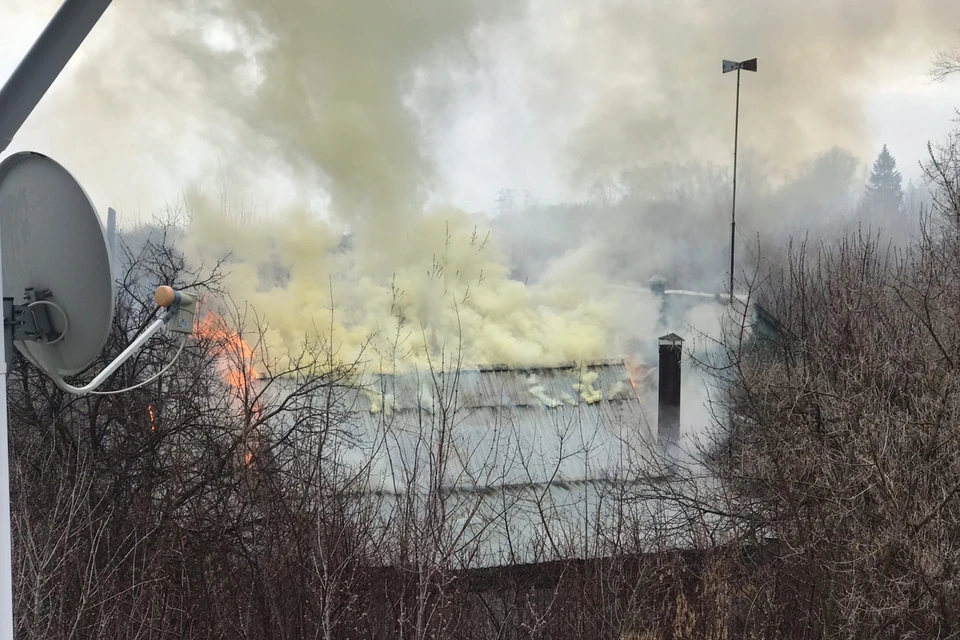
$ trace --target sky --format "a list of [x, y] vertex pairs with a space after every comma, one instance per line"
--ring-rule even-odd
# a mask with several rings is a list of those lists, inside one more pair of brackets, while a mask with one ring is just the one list
[[[759, 36], [750, 48], [729, 25], [700, 25], [682, 12], [689, 1], [662, 15], [616, 6], [621, 16], [587, 12], [571, 2], [531, 0], [526, 11], [485, 17], [464, 36], [472, 64], [448, 66], [444, 58], [426, 65], [421, 84], [404, 99], [418, 114], [420, 141], [437, 173], [430, 183], [431, 198], [473, 211], [491, 211], [501, 188], [526, 191], [543, 203], [583, 197], [593, 180], [622, 165], [634, 152], [657, 157], [663, 147], [677, 148], [676, 157], [705, 157], [721, 165], [730, 161], [735, 79], [719, 73], [723, 57], [760, 57], [760, 72], [743, 78], [741, 144], [746, 154], [753, 148], [778, 168], [833, 143], [848, 147], [868, 162], [887, 143], [906, 179], [918, 179], [926, 144], [944, 138], [960, 101], [960, 78], [933, 84], [927, 75], [933, 55], [960, 37], [922, 22], [826, 32], [822, 24], [797, 22], [797, 42], [782, 45], [791, 55], [778, 52], [775, 29], [769, 40]], [[216, 118], [189, 120], [172, 109], [205, 109], [202, 83], [157, 48], [158, 65], [170, 65], [163, 91], [184, 101], [158, 107], [156, 89], [138, 84], [137, 67], [116, 61], [132, 53], [137, 37], [154, 37], [162, 26], [143, 27], [143, 0], [117, 0], [6, 151], [33, 149], [59, 159], [80, 179], [102, 214], [108, 205], [118, 208], [124, 221], [144, 219], [194, 184], [212, 185], [220, 172], [232, 173], [234, 150], [224, 145]], [[238, 169], [257, 207], [267, 210], [298, 198], [323, 206], [322, 191], [295, 178], [281, 156], [258, 150], [258, 161]], [[59, 4], [51, 0], [6, 0], [0, 10], [0, 78], [7, 77]], [[615, 19], [656, 25], [636, 35], [652, 39], [646, 49], [626, 50], [631, 34], [618, 32]], [[794, 104], [822, 91], [823, 97], [797, 109], [789, 123], [797, 129], [778, 140], [784, 122], [775, 119]], [[816, 38], [865, 38], [864, 46], [849, 54]], [[224, 51], [236, 46], [233, 37], [213, 23], [204, 34], [208, 45], [225, 39]], [[848, 75], [806, 69], [803, 63], [821, 64], [837, 54], [837, 67], [852, 67]], [[623, 114], [649, 107], [656, 116], [637, 124]], [[784, 92], [794, 78], [803, 98]], [[90, 71], [89, 66], [104, 66], [106, 81]], [[681, 37], [702, 28], [711, 37]], [[111, 112], [118, 95], [131, 98]], [[637, 99], [652, 87], [656, 99]], [[684, 61], [671, 78], [674, 57]], [[786, 8], [780, 20], [797, 20]], [[830, 94], [848, 94], [834, 105]], [[671, 131], [690, 129], [688, 139]], [[824, 17], [838, 24], [848, 16]], [[874, 46], [877, 64], [869, 64]], [[655, 47], [667, 48], [661, 59]], [[779, 149], [791, 147], [781, 160]]]

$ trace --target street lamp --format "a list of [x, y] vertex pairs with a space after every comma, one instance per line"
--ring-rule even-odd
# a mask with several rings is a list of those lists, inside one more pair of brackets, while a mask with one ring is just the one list
[[731, 221], [731, 244], [730, 267], [730, 299], [732, 304], [734, 293], [734, 270], [735, 248], [735, 230], [736, 196], [737, 156], [739, 109], [740, 77], [741, 70], [757, 72], [757, 58], [739, 62], [723, 60], [723, 74], [737, 70], [737, 82], [734, 149], [733, 184], [732, 212]]

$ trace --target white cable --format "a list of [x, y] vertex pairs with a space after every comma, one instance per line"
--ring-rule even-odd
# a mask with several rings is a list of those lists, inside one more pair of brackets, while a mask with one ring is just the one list
[[164, 375], [176, 362], [182, 353], [184, 349], [188, 336], [184, 336], [176, 353], [168, 364], [159, 372], [146, 380], [131, 386], [119, 390], [99, 391], [91, 391], [90, 393], [94, 395], [112, 395], [131, 391], [146, 385], [154, 381]]
[[61, 390], [78, 395], [84, 395], [92, 392], [102, 384], [130, 357], [142, 347], [150, 337], [163, 328], [170, 316], [169, 312], [149, 325], [147, 329], [134, 339], [122, 353], [110, 363], [86, 385], [79, 387], [68, 384], [59, 373], [56, 366], [51, 365], [48, 359], [37, 356], [29, 342], [24, 341], [22, 345], [32, 354], [38, 363], [45, 362], [40, 367], [56, 384]]
[[25, 309], [30, 309], [36, 306], [43, 305], [47, 305], [52, 307], [59, 311], [63, 318], [64, 322], [64, 327], [57, 339], [42, 343], [48, 345], [56, 344], [64, 339], [69, 328], [69, 318], [61, 306], [49, 300], [37, 300], [26, 305]]

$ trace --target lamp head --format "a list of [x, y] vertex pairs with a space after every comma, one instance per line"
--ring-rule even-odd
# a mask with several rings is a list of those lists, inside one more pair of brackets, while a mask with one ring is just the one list
[[746, 61], [739, 62], [727, 60], [723, 60], [722, 69], [724, 74], [736, 70], [742, 70], [754, 72], [757, 72], [758, 67], [757, 62], [757, 57]]

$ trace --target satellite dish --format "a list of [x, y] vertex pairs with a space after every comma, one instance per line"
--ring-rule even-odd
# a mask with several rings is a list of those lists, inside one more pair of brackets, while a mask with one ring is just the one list
[[112, 324], [115, 295], [105, 234], [93, 204], [81, 186], [66, 169], [52, 159], [34, 152], [20, 152], [0, 162], [0, 250], [3, 296], [14, 299], [14, 304], [27, 304], [33, 300], [48, 308], [49, 333], [54, 339], [43, 341], [15, 341], [16, 347], [35, 365], [57, 377], [77, 374], [92, 364], [103, 348]]

